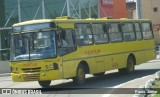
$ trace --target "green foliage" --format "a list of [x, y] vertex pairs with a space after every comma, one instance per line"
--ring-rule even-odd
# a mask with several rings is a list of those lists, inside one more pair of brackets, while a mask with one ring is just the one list
[[160, 97], [160, 81], [157, 81], [155, 85], [154, 86], [156, 89], [157, 87], [158, 93], [154, 96], [152, 97]]

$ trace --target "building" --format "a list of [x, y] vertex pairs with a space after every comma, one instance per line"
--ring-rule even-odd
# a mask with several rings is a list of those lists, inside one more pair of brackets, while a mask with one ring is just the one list
[[61, 16], [68, 16], [76, 18], [84, 19], [85, 18], [96, 18], [100, 17], [119, 18], [125, 18], [127, 17], [126, 12], [126, 0], [0, 0], [0, 25], [0, 59], [4, 59], [4, 57], [8, 51], [9, 45], [5, 45], [8, 40], [5, 39], [10, 37], [11, 28], [14, 23], [16, 23], [31, 20], [38, 19], [55, 18]]
[[106, 17], [106, 15], [109, 17], [114, 19], [115, 18], [127, 18], [126, 5], [126, 0], [99, 0], [99, 4], [100, 6], [99, 7], [100, 11], [99, 16], [102, 17]]
[[142, 15], [141, 13], [142, 16], [140, 17], [145, 18], [153, 20], [152, 21], [154, 31], [155, 37], [157, 43], [160, 44], [160, 0], [141, 0], [142, 6], [141, 7]]
[[151, 19], [152, 21], [154, 33], [155, 39], [158, 45], [159, 43], [160, 45], [160, 0], [127, 0], [127, 14], [128, 18], [139, 19], [143, 18], [144, 19]]
[[136, 1], [137, 0], [127, 0], [126, 3], [127, 13], [127, 17], [130, 19], [137, 19], [138, 18], [137, 14]]
[[148, 18], [152, 20], [152, 22], [157, 29], [159, 28], [160, 30], [160, 0], [142, 0], [142, 18]]

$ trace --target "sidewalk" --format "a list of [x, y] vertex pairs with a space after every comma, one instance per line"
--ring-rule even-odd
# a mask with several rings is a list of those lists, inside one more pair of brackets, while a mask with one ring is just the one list
[[[153, 75], [150, 75], [140, 78], [135, 79], [128, 82], [119, 86], [118, 88], [117, 86], [117, 89], [124, 88], [140, 88], [138, 87], [145, 84], [147, 80], [154, 79], [155, 78], [155, 74], [151, 74]], [[133, 97], [134, 94], [113, 94], [108, 97]]]
[[2, 73], [4, 74], [0, 74], [0, 77], [4, 77], [9, 76], [12, 74], [10, 73]]

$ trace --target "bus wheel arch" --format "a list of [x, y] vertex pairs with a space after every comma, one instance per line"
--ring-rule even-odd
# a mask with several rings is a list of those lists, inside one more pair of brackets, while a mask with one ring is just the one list
[[136, 58], [134, 54], [132, 53], [130, 54], [129, 54], [128, 58], [131, 57], [134, 59], [135, 64], [133, 65], [136, 65]]
[[118, 69], [119, 72], [123, 74], [128, 74], [132, 73], [135, 69], [136, 62], [136, 58], [135, 58], [134, 54], [130, 53], [132, 54], [128, 54], [130, 55], [128, 56], [126, 62], [126, 66], [127, 67]]
[[82, 64], [85, 70], [85, 74], [89, 74], [90, 72], [89, 66], [87, 62], [83, 60], [84, 61], [82, 61], [78, 64]]
[[85, 83], [85, 74], [89, 73], [89, 69], [88, 65], [86, 61], [81, 61], [78, 65], [76, 71], [76, 75], [77, 76], [73, 77], [73, 82], [77, 85], [81, 85]]

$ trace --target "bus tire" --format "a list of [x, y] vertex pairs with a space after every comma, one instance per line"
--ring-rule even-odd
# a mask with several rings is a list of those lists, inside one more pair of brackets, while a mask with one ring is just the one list
[[135, 68], [135, 59], [131, 56], [129, 56], [127, 60], [127, 67], [125, 68], [118, 69], [119, 73], [124, 74], [129, 74], [133, 72]]
[[76, 71], [76, 75], [73, 79], [73, 82], [77, 85], [81, 85], [85, 83], [85, 70], [83, 65], [81, 64], [80, 63]]
[[100, 72], [102, 73], [96, 73], [92, 75], [96, 76], [104, 76], [105, 72]]
[[49, 86], [51, 82], [51, 80], [46, 80], [48, 81], [38, 81], [38, 82], [41, 87], [49, 87]]

